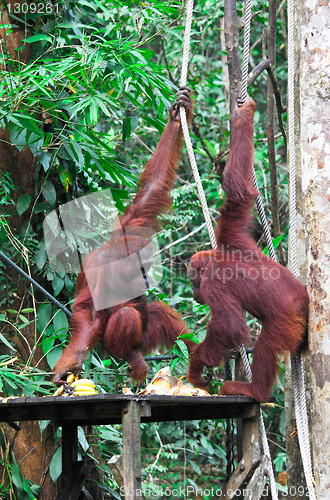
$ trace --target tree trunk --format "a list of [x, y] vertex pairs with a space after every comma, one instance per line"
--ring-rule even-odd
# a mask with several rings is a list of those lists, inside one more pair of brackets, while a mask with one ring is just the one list
[[233, 138], [235, 111], [235, 106], [239, 92], [239, 88], [241, 77], [241, 66], [239, 54], [239, 32], [241, 25], [241, 21], [237, 14], [236, 0], [225, 0], [224, 30], [227, 53], [228, 70], [230, 85], [230, 143], [232, 143]]
[[[20, 423], [21, 431], [14, 431], [5, 424], [0, 430], [6, 438], [6, 444], [12, 451], [24, 477], [41, 486], [40, 500], [53, 500], [56, 496], [56, 486], [51, 479], [49, 473], [49, 466], [54, 450], [54, 433], [51, 427], [46, 430], [42, 440], [38, 421]], [[30, 193], [33, 201], [35, 194], [35, 184], [36, 160], [28, 147], [20, 151], [10, 143], [9, 130], [0, 130], [0, 171], [8, 172], [17, 189], [13, 194], [14, 202], [22, 194]], [[24, 15], [21, 23], [16, 15], [15, 22], [16, 27], [11, 30], [0, 28], [0, 42], [2, 46], [2, 55], [16, 61], [19, 53], [20, 63], [26, 63], [30, 60], [31, 44], [25, 44], [24, 49], [21, 47], [23, 39], [33, 34], [32, 20], [29, 19], [28, 27], [24, 22]], [[12, 337], [22, 362], [26, 362], [29, 356], [30, 349], [35, 345], [35, 325], [33, 321], [29, 326], [21, 330], [20, 335], [24, 335], [25, 341], [18, 334]], [[16, 309], [32, 306], [27, 292], [30, 288], [29, 284], [18, 276], [16, 272], [9, 269], [7, 271], [8, 279], [17, 286], [16, 298], [12, 307]], [[30, 217], [30, 208], [19, 218], [14, 208], [9, 221], [10, 228], [15, 233], [19, 230], [23, 222]], [[7, 7], [4, 2], [0, 2], [1, 12], [0, 21], [3, 26], [14, 22], [8, 15]], [[4, 471], [4, 466], [0, 466], [0, 474], [5, 483], [10, 484]], [[41, 348], [37, 348], [32, 364], [43, 355]], [[0, 72], [9, 69], [5, 59], [4, 65], [0, 65]], [[9, 0], [9, 3], [13, 9], [18, 0]], [[40, 364], [39, 368], [46, 368], [46, 364]], [[34, 319], [31, 315], [30, 320]]]
[[310, 297], [309, 321], [310, 373], [312, 444], [313, 461], [317, 496], [318, 500], [327, 500], [329, 496], [329, 488], [330, 474], [329, 470], [330, 440], [330, 282], [329, 274], [330, 238], [330, 149], [329, 97], [330, 19], [328, 2], [311, 1], [300, 3], [301, 34], [299, 38], [300, 42], [300, 103], [301, 169], [301, 179], [306, 237], [304, 242], [306, 246], [306, 263], [307, 285]]
[[[300, 60], [300, 0], [296, 0], [294, 8], [294, 16], [295, 30], [294, 34], [295, 42], [295, 143], [296, 165], [297, 229], [297, 248], [298, 270], [298, 278], [301, 282], [306, 283], [306, 259], [305, 236], [305, 225], [303, 199], [301, 181], [301, 154], [300, 131]], [[293, 395], [290, 355], [286, 356], [285, 405], [286, 441], [286, 455], [287, 457], [286, 466], [288, 482], [288, 488], [291, 500], [306, 500], [307, 496], [298, 493], [298, 486], [303, 487], [306, 493], [306, 486], [302, 464], [300, 450], [296, 428], [295, 409]], [[308, 385], [307, 379], [305, 384]]]

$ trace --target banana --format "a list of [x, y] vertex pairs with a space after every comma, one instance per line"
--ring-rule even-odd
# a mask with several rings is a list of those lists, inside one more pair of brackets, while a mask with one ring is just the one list
[[78, 396], [93, 395], [97, 394], [97, 392], [91, 388], [89, 389], [91, 390], [82, 390], [78, 389], [74, 391], [74, 396]]
[[67, 376], [66, 382], [70, 384], [71, 385], [75, 380], [75, 376], [72, 372], [71, 374]]
[[83, 386], [75, 389], [73, 390], [76, 392], [91, 392], [95, 394], [98, 392], [94, 389], [90, 387], [86, 386]]
[[97, 393], [97, 391], [96, 389], [91, 387], [91, 386], [84, 385], [80, 385], [76, 387], [75, 386], [74, 391], [81, 392], [90, 392]]
[[74, 381], [71, 385], [74, 389], [79, 387], [80, 389], [80, 386], [86, 386], [93, 389], [96, 389], [96, 386], [93, 381], [92, 381], [88, 379], [81, 379]]
[[62, 386], [58, 387], [54, 394], [54, 396], [58, 396], [62, 394], [64, 390], [64, 385], [60, 385]]

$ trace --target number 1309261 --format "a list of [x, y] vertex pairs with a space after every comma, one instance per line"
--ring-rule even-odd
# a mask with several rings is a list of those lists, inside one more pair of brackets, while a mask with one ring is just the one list
[[13, 4], [8, 3], [7, 7], [9, 14], [50, 14], [59, 12], [59, 7], [57, 3], [46, 2], [30, 3], [23, 2], [21, 3], [17, 2]]

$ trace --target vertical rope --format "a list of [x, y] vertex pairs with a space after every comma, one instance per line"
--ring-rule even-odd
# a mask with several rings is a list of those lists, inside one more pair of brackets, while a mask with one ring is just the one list
[[199, 173], [194, 154], [189, 132], [186, 116], [185, 110], [182, 106], [180, 109], [180, 116], [184, 139], [186, 144], [187, 150], [191, 165], [197, 188], [202, 208], [203, 213], [208, 231], [211, 243], [213, 249], [217, 248], [216, 238], [207, 203], [205, 195]]
[[[187, 150], [198, 192], [199, 198], [200, 199], [203, 213], [207, 227], [211, 243], [213, 250], [217, 247], [215, 234], [208, 207], [195, 158], [191, 141], [186, 116], [185, 110], [182, 106], [180, 109], [180, 116], [184, 139], [186, 144]], [[193, 5], [193, 0], [187, 0], [187, 14], [184, 41], [181, 81], [181, 87], [186, 86], [187, 82], [187, 77], [189, 57], [190, 47], [190, 38], [192, 21]]]
[[[226, 468], [227, 482], [228, 482], [235, 468], [234, 465], [233, 447], [234, 437], [233, 420], [227, 417], [226, 422], [226, 457], [227, 463]], [[232, 380], [232, 372], [230, 362], [230, 358], [227, 354], [224, 365], [225, 371], [225, 380]]]
[[241, 83], [241, 101], [245, 102], [247, 95], [247, 87], [248, 73], [249, 59], [250, 37], [251, 15], [251, 0], [246, 0], [244, 4], [244, 31], [243, 54], [242, 72]]
[[289, 235], [291, 254], [291, 271], [296, 278], [298, 276], [297, 261], [297, 249], [296, 226], [296, 159], [294, 135], [295, 131], [294, 88], [295, 90], [294, 80], [295, 69], [294, 54], [294, 39], [293, 26], [294, 22], [293, 15], [293, 0], [289, 0], [288, 3], [288, 91], [288, 121], [289, 165], [290, 195], [290, 200], [289, 204], [290, 212], [290, 224]]
[[184, 39], [183, 54], [182, 68], [181, 77], [181, 87], [186, 86], [187, 82], [188, 65], [189, 61], [190, 43], [191, 28], [192, 22], [193, 7], [194, 1], [192, 0], [187, 0], [186, 13], [187, 11], [186, 18], [186, 23]]
[[[265, 212], [262, 200], [260, 195], [256, 195], [256, 203], [260, 218], [262, 224], [263, 230], [270, 257], [275, 261], [277, 261], [276, 253], [275, 252], [271, 235], [267, 221]], [[254, 167], [252, 164], [252, 175], [254, 187], [257, 192], [258, 190], [258, 185]]]
[[[194, 154], [191, 142], [184, 108], [180, 107], [180, 113], [181, 123], [188, 154], [192, 168], [205, 219], [213, 249], [217, 249], [217, 243], [206, 200]], [[250, 33], [251, 9], [251, 0], [247, 0], [245, 6], [245, 11], [247, 18], [245, 21], [244, 40], [243, 68], [244, 80], [242, 79], [241, 97], [244, 102], [247, 94], [247, 82], [249, 55]], [[192, 18], [193, 4], [193, 0], [187, 0], [187, 16], [183, 54], [181, 86], [185, 86], [187, 81], [187, 77], [190, 43], [190, 37]], [[260, 419], [259, 424], [263, 448], [265, 455], [271, 459], [262, 412], [260, 411]], [[252, 374], [245, 348], [242, 344], [240, 350], [242, 358], [249, 381], [251, 382], [252, 378]], [[271, 492], [273, 500], [278, 500], [277, 490], [275, 480], [273, 467], [269, 472]], [[265, 224], [265, 228], [269, 230], [264, 212], [261, 218]], [[262, 208], [261, 197], [259, 203]], [[255, 173], [254, 175], [254, 182], [256, 183]], [[271, 253], [271, 244], [269, 250]]]
[[[291, 255], [291, 272], [298, 278], [296, 222], [297, 218], [296, 203], [296, 163], [295, 140], [295, 98], [294, 94], [295, 88], [294, 31], [294, 9], [293, 0], [288, 0], [288, 126], [290, 178], [290, 226], [289, 235]], [[297, 357], [291, 355], [291, 366], [296, 418], [299, 444], [301, 452], [303, 467], [310, 499], [315, 500], [317, 499], [313, 482], [311, 454], [306, 397], [302, 354]]]
[[[202, 207], [207, 229], [210, 237], [212, 248], [216, 248], [217, 244], [211, 219], [201, 179], [199, 173], [190, 137], [186, 115], [185, 109], [181, 107], [180, 110], [180, 116], [183, 135], [185, 141], [190, 162], [197, 188], [198, 194]], [[185, 87], [187, 84], [187, 80], [190, 45], [190, 36], [193, 10], [194, 6], [194, 0], [187, 0], [187, 12], [186, 27], [184, 37], [183, 53], [182, 60], [181, 87]]]
[[[250, 39], [251, 11], [251, 0], [246, 0], [244, 8], [244, 35], [243, 58], [242, 70], [241, 93], [241, 101], [245, 102], [247, 95], [248, 65], [249, 61]], [[271, 257], [276, 261], [276, 256], [273, 245], [262, 202], [260, 194], [256, 196], [256, 202], [265, 236], [266, 242]], [[267, 439], [266, 431], [261, 409], [260, 410], [259, 426], [264, 453], [271, 461], [271, 457]], [[250, 383], [252, 380], [252, 373], [251, 368], [246, 351], [244, 346], [242, 344], [240, 351], [247, 377]], [[273, 467], [270, 468], [269, 475], [270, 487], [273, 500], [278, 500], [278, 496], [274, 473]], [[258, 192], [258, 186], [254, 168], [252, 164], [252, 174], [254, 187]]]

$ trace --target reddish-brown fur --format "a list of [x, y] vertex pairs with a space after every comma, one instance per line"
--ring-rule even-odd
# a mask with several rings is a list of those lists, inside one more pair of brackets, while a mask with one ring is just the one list
[[[146, 273], [152, 263], [152, 250], [146, 239], [150, 233], [150, 228], [158, 228], [157, 216], [172, 206], [169, 192], [172, 187], [182, 148], [182, 133], [179, 115], [179, 105], [186, 108], [188, 121], [192, 120], [192, 105], [188, 89], [184, 88], [179, 91], [177, 101], [170, 109], [170, 119], [166, 126], [156, 149], [139, 180], [138, 191], [133, 203], [127, 207], [120, 219], [120, 226], [111, 236], [110, 240], [100, 248], [92, 251], [84, 259], [82, 269], [78, 276], [76, 299], [73, 306], [73, 314], [70, 325], [72, 330], [71, 341], [55, 367], [54, 382], [59, 385], [65, 380], [65, 375], [69, 372], [77, 373], [81, 368], [87, 351], [102, 339], [105, 349], [113, 355], [127, 360], [130, 364], [132, 377], [137, 381], [144, 381], [148, 370], [142, 355], [151, 352], [158, 346], [171, 347], [179, 335], [188, 331], [179, 314], [172, 310], [165, 304], [160, 302], [147, 304], [144, 292], [133, 300], [127, 301], [124, 291], [128, 282], [131, 289], [140, 291], [144, 282], [141, 271], [138, 274], [129, 256], [139, 253]], [[101, 309], [96, 311], [93, 300], [94, 294], [102, 301], [103, 297], [116, 296], [118, 305]], [[111, 276], [107, 276], [103, 269], [111, 262]], [[191, 342], [186, 342], [190, 350], [195, 344]], [[91, 277], [88, 285], [86, 276], [90, 271]]]
[[252, 369], [252, 383], [236, 382], [227, 382], [222, 386], [221, 395], [246, 395], [261, 401], [267, 400], [277, 372], [277, 355], [287, 350], [296, 355], [306, 343], [306, 333], [308, 302], [306, 287], [299, 282], [288, 269], [278, 264], [261, 252], [248, 232], [252, 217], [251, 210], [254, 199], [257, 193], [253, 188], [252, 179], [253, 147], [253, 118], [256, 104], [249, 98], [242, 107], [236, 107], [235, 129], [233, 142], [224, 173], [223, 187], [226, 193], [226, 197], [217, 226], [217, 250], [196, 253], [192, 258], [188, 270], [188, 276], [192, 281], [195, 300], [210, 305], [211, 315], [205, 339], [192, 354], [188, 374], [188, 381], [203, 388], [209, 382], [201, 377], [204, 366], [214, 367], [220, 363], [228, 350], [252, 342], [243, 312], [247, 311], [262, 323], [262, 330], [254, 346]]

